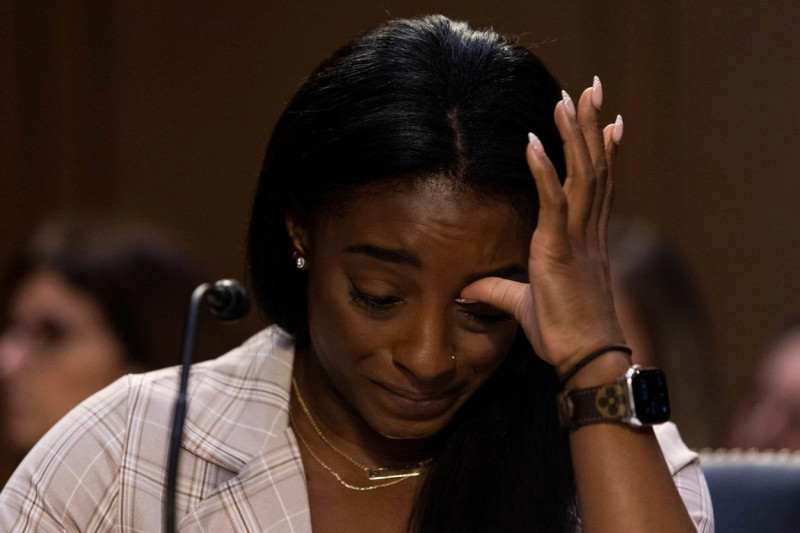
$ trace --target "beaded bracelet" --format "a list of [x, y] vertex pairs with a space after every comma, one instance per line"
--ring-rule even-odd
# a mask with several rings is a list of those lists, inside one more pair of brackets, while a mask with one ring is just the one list
[[632, 350], [629, 346], [623, 345], [610, 345], [598, 349], [590, 353], [573, 366], [571, 370], [561, 379], [561, 386], [565, 385], [575, 374], [592, 361], [602, 355], [612, 351], [618, 351], [626, 353], [628, 356], [632, 356]]

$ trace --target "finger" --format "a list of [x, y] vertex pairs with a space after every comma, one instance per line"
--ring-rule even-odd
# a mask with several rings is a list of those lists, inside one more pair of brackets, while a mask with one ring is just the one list
[[[600, 123], [600, 109], [602, 105], [602, 85], [599, 78], [595, 75], [592, 87], [586, 89], [581, 97], [578, 108], [578, 120], [592, 163], [595, 181], [591, 210], [587, 218], [587, 225], [591, 228], [596, 227], [602, 207], [608, 171], [604, 139]], [[596, 232], [589, 231], [586, 235], [594, 235]]]
[[602, 195], [602, 201], [598, 223], [598, 235], [599, 241], [602, 245], [603, 256], [606, 261], [608, 256], [607, 249], [607, 232], [614, 195], [614, 169], [616, 158], [618, 143], [621, 138], [622, 132], [622, 117], [618, 115], [616, 122], [605, 127], [603, 131], [605, 154], [608, 169], [606, 182]]
[[562, 139], [567, 166], [567, 177], [564, 187], [569, 206], [568, 221], [568, 229], [570, 234], [584, 237], [586, 224], [592, 209], [595, 195], [596, 182], [591, 159], [582, 131], [577, 119], [577, 115], [574, 104], [567, 93], [563, 92], [563, 100], [556, 105], [555, 114], [555, 122]]
[[606, 183], [603, 194], [603, 200], [600, 220], [607, 224], [610, 217], [610, 212], [614, 194], [614, 171], [619, 143], [622, 137], [623, 123], [621, 115], [617, 115], [615, 123], [607, 126], [604, 130], [604, 140], [606, 163], [608, 169]]
[[600, 122], [600, 107], [602, 103], [602, 86], [599, 79], [596, 75], [592, 87], [588, 88], [582, 93], [578, 106], [578, 120], [596, 175], [600, 176], [606, 172], [606, 162], [602, 129]]
[[529, 142], [525, 152], [529, 168], [534, 178], [540, 203], [537, 224], [537, 237], [551, 241], [548, 246], [555, 246], [555, 243], [568, 243], [567, 222], [568, 209], [566, 196], [559, 180], [557, 172], [546, 154], [540, 141], [533, 133], [529, 133]]
[[519, 322], [524, 323], [527, 312], [526, 299], [531, 298], [529, 284], [498, 277], [487, 277], [476, 281], [461, 290], [460, 297], [467, 300], [475, 300], [489, 305], [512, 316]]

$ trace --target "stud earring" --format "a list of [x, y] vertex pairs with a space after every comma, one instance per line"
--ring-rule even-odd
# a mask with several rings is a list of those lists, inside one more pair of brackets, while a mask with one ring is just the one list
[[296, 268], [299, 270], [304, 270], [306, 266], [306, 262], [305, 258], [296, 251], [292, 253], [292, 258], [295, 263]]
[[451, 354], [450, 359], [453, 361], [457, 360], [456, 359], [455, 355], [453, 354]]

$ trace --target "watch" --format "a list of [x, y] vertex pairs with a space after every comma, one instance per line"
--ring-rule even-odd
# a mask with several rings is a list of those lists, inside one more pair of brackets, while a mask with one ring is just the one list
[[559, 419], [562, 426], [574, 429], [586, 425], [600, 423], [618, 423], [638, 427], [663, 423], [669, 420], [670, 408], [665, 373], [657, 368], [645, 368], [634, 364], [626, 373], [615, 381], [591, 388], [566, 390], [557, 394], [557, 400]]

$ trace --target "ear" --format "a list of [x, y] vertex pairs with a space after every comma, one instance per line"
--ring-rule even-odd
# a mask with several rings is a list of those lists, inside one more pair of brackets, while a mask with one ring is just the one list
[[285, 216], [285, 221], [287, 233], [293, 250], [303, 256], [308, 256], [309, 242], [307, 222], [307, 218], [302, 210], [297, 204], [294, 204], [287, 209]]

